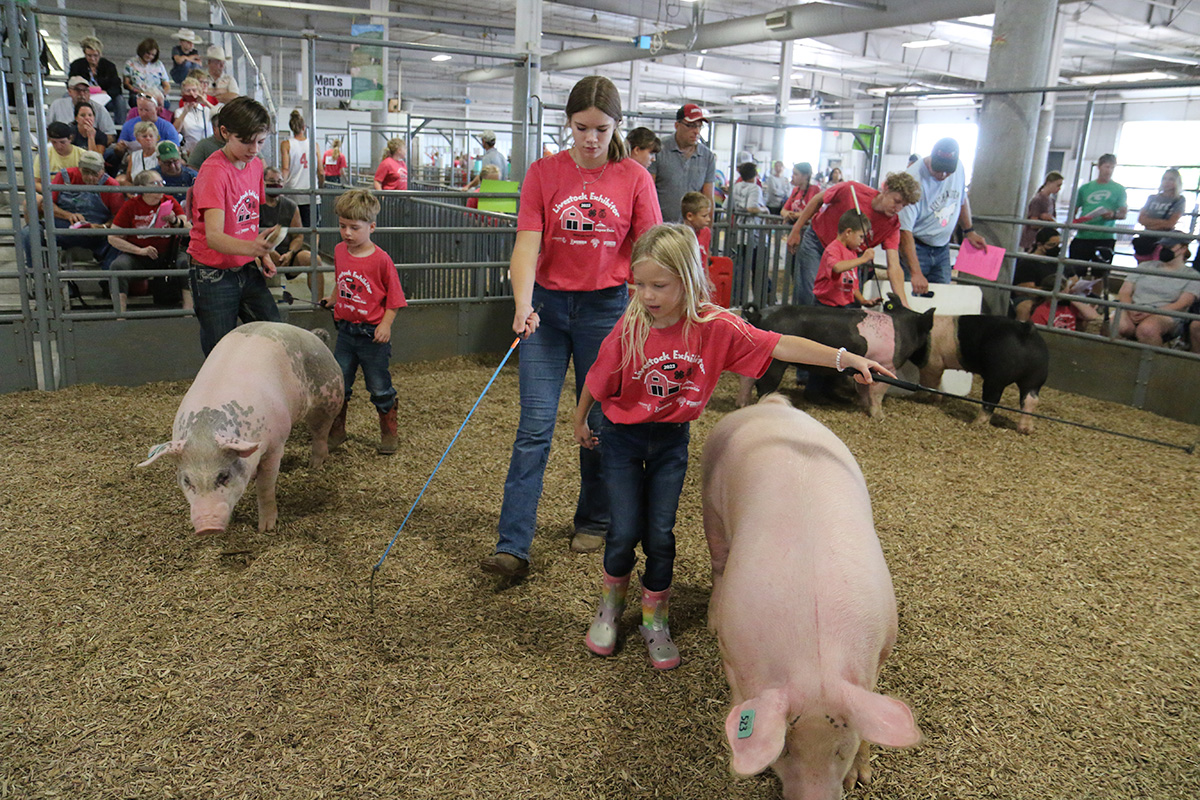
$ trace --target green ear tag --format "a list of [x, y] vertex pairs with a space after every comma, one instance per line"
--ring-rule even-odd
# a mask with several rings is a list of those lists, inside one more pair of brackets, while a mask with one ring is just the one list
[[742, 712], [740, 716], [738, 727], [738, 738], [742, 739], [752, 736], [755, 715], [755, 711], [751, 709]]

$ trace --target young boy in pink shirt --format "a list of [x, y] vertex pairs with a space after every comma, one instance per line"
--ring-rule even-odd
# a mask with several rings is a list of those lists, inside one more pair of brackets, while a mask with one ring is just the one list
[[866, 216], [857, 211], [847, 210], [839, 219], [837, 237], [825, 248], [813, 287], [814, 295], [820, 304], [833, 307], [870, 307], [879, 303], [881, 298], [867, 301], [859, 289], [858, 266], [874, 262], [874, 248], [868, 248], [859, 256], [858, 251], [866, 238], [870, 223]]
[[386, 456], [396, 452], [398, 445], [396, 393], [389, 374], [391, 328], [398, 309], [407, 305], [395, 266], [389, 256], [370, 240], [380, 208], [380, 201], [366, 190], [356, 189], [341, 195], [335, 205], [342, 242], [335, 247], [335, 276], [333, 293], [321, 303], [333, 309], [338, 334], [334, 354], [343, 374], [346, 398], [329, 434], [329, 448], [336, 447], [346, 440], [346, 414], [356, 373], [361, 364], [366, 389], [379, 414], [381, 437], [377, 452]]
[[708, 196], [700, 192], [688, 192], [683, 197], [681, 203], [681, 211], [684, 222], [692, 229], [696, 236], [701, 252], [702, 265], [707, 265], [709, 259], [712, 233], [712, 217], [713, 205]]

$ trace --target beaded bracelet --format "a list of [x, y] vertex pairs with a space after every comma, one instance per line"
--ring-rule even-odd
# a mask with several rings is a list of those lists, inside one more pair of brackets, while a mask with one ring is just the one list
[[841, 364], [842, 355], [847, 352], [845, 346], [838, 349], [836, 356], [835, 365], [838, 372], [843, 372], [845, 368]]

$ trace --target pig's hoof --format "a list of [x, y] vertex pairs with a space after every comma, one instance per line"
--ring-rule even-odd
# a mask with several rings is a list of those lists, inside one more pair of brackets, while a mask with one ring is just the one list
[[843, 782], [844, 791], [852, 791], [856, 785], [864, 787], [870, 785], [872, 777], [870, 762], [869, 744], [863, 741], [852, 765]]
[[992, 415], [981, 413], [974, 418], [971, 424], [976, 425], [985, 425], [989, 423]]

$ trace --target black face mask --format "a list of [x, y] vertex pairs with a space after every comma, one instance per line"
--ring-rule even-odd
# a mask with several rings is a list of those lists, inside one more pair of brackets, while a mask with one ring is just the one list
[[1044, 254], [1049, 257], [1057, 257], [1059, 254], [1061, 249], [1060, 245], [1054, 245], [1046, 248]]

